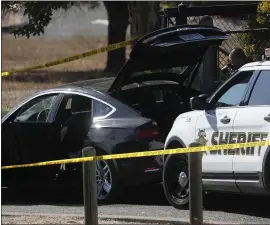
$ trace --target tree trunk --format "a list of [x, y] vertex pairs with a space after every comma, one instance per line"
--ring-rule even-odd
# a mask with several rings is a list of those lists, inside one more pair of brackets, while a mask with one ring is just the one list
[[129, 8], [131, 27], [131, 37], [141, 36], [161, 28], [161, 19], [159, 15], [159, 3], [161, 2], [153, 1], [132, 1], [134, 2], [129, 2], [128, 6]]
[[[109, 23], [108, 30], [108, 45], [113, 44], [119, 42], [125, 41], [126, 37], [126, 31], [129, 23], [128, 19], [129, 19], [127, 3], [126, 2], [104, 1], [104, 4], [106, 8], [108, 16]], [[125, 54], [125, 52], [126, 48], [122, 48], [120, 49], [114, 50], [107, 53], [107, 63], [106, 67], [105, 72], [111, 72], [115, 74], [116, 74], [123, 65], [124, 64], [126, 59]]]

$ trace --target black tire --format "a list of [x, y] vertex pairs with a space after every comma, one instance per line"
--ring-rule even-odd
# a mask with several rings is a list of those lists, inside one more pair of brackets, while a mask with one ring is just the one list
[[269, 193], [270, 191], [270, 152], [268, 152], [267, 157], [265, 163], [263, 175], [263, 179], [265, 188]]
[[[107, 160], [105, 161], [99, 161], [99, 163], [103, 164], [104, 166], [104, 162], [108, 165], [110, 173], [111, 173], [111, 187], [109, 192], [107, 196], [101, 196], [103, 197], [98, 196], [98, 204], [108, 204], [113, 202], [119, 195], [121, 187], [119, 183], [118, 175], [115, 164], [114, 164], [112, 160]], [[106, 155], [105, 151], [104, 151], [100, 149], [96, 149], [96, 154], [99, 155]], [[99, 192], [99, 187], [97, 184], [97, 188]], [[98, 169], [98, 165], [97, 166], [97, 171]], [[98, 162], [96, 163], [98, 164]]]
[[[163, 182], [163, 187], [165, 195], [169, 203], [174, 207], [178, 209], [184, 209], [188, 208], [189, 204], [189, 191], [188, 168], [188, 159], [187, 155], [182, 154], [180, 155], [169, 155], [166, 159], [164, 164], [162, 180]], [[179, 178], [179, 177], [181, 173], [181, 178]]]

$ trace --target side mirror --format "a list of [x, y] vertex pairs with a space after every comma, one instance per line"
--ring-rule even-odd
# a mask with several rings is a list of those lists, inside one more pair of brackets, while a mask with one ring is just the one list
[[206, 94], [201, 94], [201, 95], [194, 97], [190, 98], [190, 106], [192, 110], [203, 110], [208, 109], [209, 106], [207, 102], [208, 95]]

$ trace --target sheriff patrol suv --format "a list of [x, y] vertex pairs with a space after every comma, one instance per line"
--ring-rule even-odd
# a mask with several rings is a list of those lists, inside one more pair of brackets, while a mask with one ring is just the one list
[[[266, 50], [266, 60], [246, 64], [223, 84], [212, 96], [201, 95], [190, 99], [190, 104], [193, 111], [181, 114], [176, 119], [171, 130], [166, 138], [165, 148], [187, 147], [190, 143], [198, 142], [202, 145], [211, 145], [260, 141], [270, 140], [270, 63], [267, 52], [269, 49]], [[264, 146], [262, 147], [240, 148], [241, 149], [203, 152], [202, 167], [203, 189], [206, 191], [217, 191], [238, 193], [270, 195], [270, 146]], [[170, 204], [176, 208], [181, 208], [188, 205], [189, 197], [188, 166], [187, 155], [181, 154], [177, 155], [170, 155], [164, 159], [163, 183], [165, 194]]]

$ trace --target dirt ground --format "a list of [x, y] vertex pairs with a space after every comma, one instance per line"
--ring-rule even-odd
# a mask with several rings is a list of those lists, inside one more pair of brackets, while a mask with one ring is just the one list
[[[84, 224], [84, 220], [80, 217], [66, 217], [60, 216], [62, 217], [48, 216], [34, 216], [36, 215], [30, 216], [29, 215], [23, 216], [4, 216], [6, 215], [2, 216], [2, 223], [0, 224]], [[123, 222], [112, 220], [99, 220], [98, 223], [101, 224], [136, 224], [141, 225], [146, 223], [130, 222]]]
[[[107, 45], [107, 37], [85, 36], [73, 36], [61, 38], [41, 37], [31, 37], [28, 39], [24, 37], [15, 38], [11, 35], [2, 36], [2, 72], [33, 66], [49, 62], [58, 59], [71, 56], [75, 54], [79, 54], [84, 52], [102, 47]], [[2, 110], [7, 111], [28, 95], [23, 90], [30, 90], [30, 89], [41, 90], [59, 85], [59, 84], [81, 80], [111, 76], [111, 74], [107, 74], [103, 72], [107, 61], [106, 53], [99, 54], [71, 62], [47, 68], [21, 73], [13, 74], [2, 78]], [[22, 90], [21, 93], [14, 95], [10, 95], [11, 91], [15, 90]], [[127, 47], [127, 56], [130, 51], [130, 47]]]

